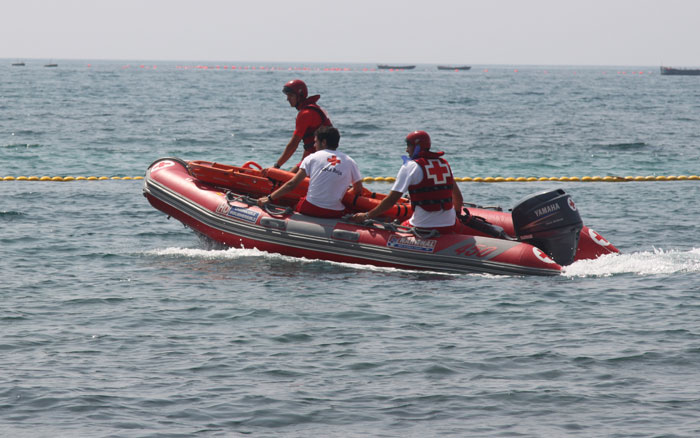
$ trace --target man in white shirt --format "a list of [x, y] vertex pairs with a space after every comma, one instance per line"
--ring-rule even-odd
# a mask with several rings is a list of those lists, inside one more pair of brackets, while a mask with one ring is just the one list
[[406, 140], [408, 157], [404, 157], [404, 164], [399, 171], [394, 185], [389, 195], [378, 205], [368, 212], [354, 214], [351, 220], [361, 223], [368, 219], [373, 219], [379, 216], [394, 205], [407, 190], [410, 194], [413, 211], [413, 215], [408, 221], [409, 225], [422, 228], [433, 228], [445, 233], [454, 231], [456, 224], [457, 213], [461, 210], [463, 202], [462, 194], [454, 179], [448, 162], [441, 157], [444, 152], [430, 152], [431, 143], [429, 135], [423, 131], [415, 131], [407, 135]]
[[308, 175], [309, 179], [309, 185], [306, 197], [302, 198], [296, 207], [296, 211], [311, 216], [330, 218], [339, 218], [343, 216], [345, 208], [341, 200], [351, 184], [356, 193], [362, 193], [362, 178], [357, 165], [351, 157], [344, 153], [336, 150], [339, 144], [340, 134], [336, 128], [328, 126], [322, 126], [316, 131], [314, 141], [316, 152], [308, 156], [301, 162], [299, 172], [282, 186], [269, 195], [258, 200], [258, 205], [262, 207], [267, 203], [283, 196], [291, 191]]

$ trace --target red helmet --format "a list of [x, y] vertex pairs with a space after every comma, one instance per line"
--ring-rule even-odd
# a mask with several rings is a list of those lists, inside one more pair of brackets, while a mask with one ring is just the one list
[[430, 149], [431, 145], [430, 137], [427, 132], [423, 131], [414, 131], [406, 136], [406, 142], [408, 145], [415, 146], [417, 145], [421, 147], [422, 150], [426, 151]]
[[306, 84], [302, 80], [298, 79], [294, 79], [286, 83], [283, 88], [283, 92], [286, 94], [292, 93], [298, 96], [302, 99], [306, 99], [308, 96], [308, 92]]

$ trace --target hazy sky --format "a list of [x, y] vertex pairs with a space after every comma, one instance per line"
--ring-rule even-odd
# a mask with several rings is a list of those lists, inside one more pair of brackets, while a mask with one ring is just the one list
[[0, 59], [80, 59], [214, 61], [366, 63], [406, 63], [591, 65], [700, 66], [700, 0], [279, 0], [0, 0], [2, 19], [0, 30]]

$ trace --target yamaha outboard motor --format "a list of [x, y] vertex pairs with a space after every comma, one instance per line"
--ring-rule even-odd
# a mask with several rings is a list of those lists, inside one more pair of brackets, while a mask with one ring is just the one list
[[574, 203], [570, 196], [562, 189], [532, 195], [525, 199], [513, 208], [512, 217], [516, 235], [522, 241], [537, 247], [545, 252], [557, 263], [563, 266], [571, 264], [574, 260], [583, 223]]

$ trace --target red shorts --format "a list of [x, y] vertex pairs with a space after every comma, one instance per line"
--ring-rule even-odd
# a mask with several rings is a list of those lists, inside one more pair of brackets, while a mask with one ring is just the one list
[[299, 213], [311, 216], [323, 218], [339, 218], [343, 216], [345, 210], [333, 210], [319, 207], [307, 201], [306, 197], [302, 197], [298, 203], [295, 209]]

